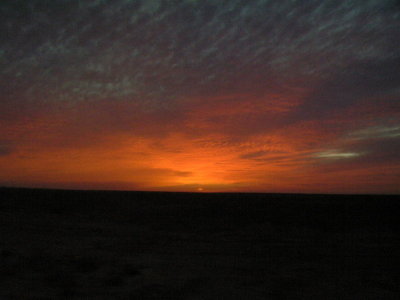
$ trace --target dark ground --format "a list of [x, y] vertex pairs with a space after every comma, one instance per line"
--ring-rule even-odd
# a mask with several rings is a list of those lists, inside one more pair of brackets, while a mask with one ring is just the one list
[[214, 194], [64, 191], [20, 189], [3, 189], [0, 194], [0, 299], [197, 299], [352, 299], [400, 299], [400, 280], [398, 267], [400, 263], [400, 220], [400, 196], [369, 196], [270, 194]]

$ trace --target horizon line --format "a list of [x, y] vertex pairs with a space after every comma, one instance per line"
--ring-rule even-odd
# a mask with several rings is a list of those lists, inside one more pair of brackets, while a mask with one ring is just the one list
[[21, 190], [29, 190], [52, 191], [60, 191], [83, 192], [115, 192], [148, 193], [167, 193], [171, 194], [175, 193], [184, 194], [253, 194], [276, 195], [311, 195], [316, 196], [320, 195], [341, 196], [400, 196], [400, 194], [384, 193], [332, 193], [292, 192], [267, 192], [245, 191], [239, 191], [233, 192], [225, 191], [219, 192], [211, 191], [213, 192], [203, 191], [176, 191], [154, 190], [133, 190], [111, 189], [85, 189], [63, 188], [34, 187], [18, 186], [0, 186], [0, 190], [8, 189]]

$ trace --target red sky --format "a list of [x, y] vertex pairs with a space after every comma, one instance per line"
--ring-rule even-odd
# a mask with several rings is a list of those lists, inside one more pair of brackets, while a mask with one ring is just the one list
[[308, 7], [292, 1], [270, 6], [261, 1], [220, 4], [209, 1], [181, 1], [179, 5], [166, 5], [154, 0], [152, 6], [140, 5], [133, 6], [122, 0], [62, 9], [58, 3], [45, 7], [35, 4], [28, 10], [22, 5], [3, 4], [0, 13], [9, 35], [2, 40], [1, 56], [0, 115], [0, 186], [45, 187], [49, 188], [232, 192], [377, 193], [400, 193], [400, 131], [399, 78], [400, 54], [396, 42], [400, 26], [398, 16], [390, 9], [391, 1], [354, 2], [354, 6], [317, 4], [312, 1]]

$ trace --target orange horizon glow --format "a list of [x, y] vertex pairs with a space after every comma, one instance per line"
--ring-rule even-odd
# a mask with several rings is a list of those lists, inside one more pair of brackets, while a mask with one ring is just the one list
[[[7, 155], [0, 156], [1, 185], [54, 188], [202, 192], [296, 192], [317, 193], [333, 191], [337, 193], [380, 193], [384, 191], [374, 189], [376, 166], [351, 168], [346, 170], [340, 168], [328, 171], [323, 169], [353, 158], [328, 149], [338, 145], [323, 145], [327, 135], [311, 122], [303, 122], [290, 126], [272, 128], [269, 132], [245, 132], [242, 137], [236, 133], [247, 129], [239, 127], [261, 116], [285, 117], [293, 106], [271, 101], [266, 109], [257, 108], [257, 99], [239, 97], [236, 106], [231, 104], [230, 97], [214, 98], [206, 101], [192, 100], [195, 105], [179, 122], [164, 124], [153, 113], [139, 112], [126, 128], [113, 128], [108, 126], [113, 120], [106, 119], [105, 126], [100, 123], [110, 109], [118, 116], [126, 110], [131, 111], [137, 108], [128, 102], [97, 104], [96, 110], [85, 104], [62, 110], [54, 109], [52, 114], [40, 115], [30, 120], [22, 119], [3, 127], [3, 135], [8, 134], [10, 139], [21, 138], [14, 151]], [[288, 103], [301, 103], [301, 97], [296, 98], [292, 95], [288, 98]], [[397, 192], [392, 182], [384, 184], [387, 190]], [[332, 131], [330, 138], [344, 144]], [[147, 124], [147, 118], [154, 118], [154, 122]], [[362, 179], [360, 183], [354, 183], [354, 178]], [[77, 126], [84, 126], [81, 130], [77, 130]]]

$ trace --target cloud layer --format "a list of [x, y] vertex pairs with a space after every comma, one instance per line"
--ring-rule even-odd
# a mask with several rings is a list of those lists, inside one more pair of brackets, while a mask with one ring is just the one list
[[0, 174], [0, 184], [11, 185], [124, 189], [229, 191], [399, 193], [400, 165], [400, 98], [400, 55], [398, 38], [400, 34], [400, 8], [397, 1], [314, 1], [174, 0], [21, 1], [3, 1], [0, 5], [0, 24], [4, 32], [0, 38]]

